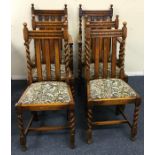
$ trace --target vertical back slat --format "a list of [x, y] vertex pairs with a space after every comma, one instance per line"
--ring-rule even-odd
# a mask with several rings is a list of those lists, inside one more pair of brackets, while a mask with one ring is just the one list
[[92, 47], [92, 51], [90, 56], [91, 60], [90, 58], [91, 62], [95, 62], [95, 54], [96, 44], [96, 40], [97, 39], [93, 38], [91, 40]]
[[99, 38], [99, 52], [100, 50], [99, 57], [99, 61], [102, 61], [103, 50], [102, 49], [102, 38]]
[[38, 39], [36, 39], [35, 44], [36, 48], [35, 46], [36, 51], [34, 52], [36, 52], [36, 56], [37, 68], [38, 81], [42, 81], [43, 80], [42, 75], [42, 70], [41, 57], [41, 49], [40, 40]]
[[60, 48], [62, 51], [62, 40], [61, 39], [59, 40]]
[[112, 61], [110, 62], [112, 62], [111, 66], [111, 70], [112, 72], [111, 77], [114, 78], [116, 77], [116, 49], [117, 51], [116, 42], [116, 38], [113, 37], [112, 40]]
[[96, 38], [96, 46], [94, 54], [95, 54], [95, 65], [94, 70], [95, 68], [94, 74], [95, 72], [95, 78], [98, 78], [99, 76], [99, 56], [100, 52], [99, 49], [100, 51], [99, 44], [99, 38]]
[[50, 50], [50, 59], [51, 63], [54, 63], [55, 59], [55, 50], [54, 43], [54, 39], [50, 39], [49, 41], [50, 47], [49, 46]]
[[36, 40], [34, 40], [34, 49], [35, 53], [34, 51], [35, 61], [35, 67], [37, 65], [37, 61], [36, 54]]
[[62, 49], [62, 39], [59, 39], [58, 42], [59, 54], [59, 60], [61, 63], [62, 55], [62, 51], [61, 53]]
[[45, 21], [49, 21], [49, 16], [45, 16], [44, 19], [45, 17]]
[[55, 40], [54, 44], [55, 46], [55, 74], [56, 80], [59, 80], [60, 78], [60, 53], [59, 44], [59, 40]]
[[112, 58], [110, 58], [111, 52], [111, 38], [106, 38], [107, 42], [106, 40], [106, 46], [105, 44], [107, 51], [107, 57], [108, 61], [110, 61], [108, 60]]
[[103, 78], [107, 78], [108, 62], [108, 57], [107, 59], [108, 53], [107, 43], [109, 38], [105, 38], [103, 39], [104, 43], [103, 41], [104, 45], [103, 56]]
[[45, 41], [43, 40], [41, 40], [41, 46], [42, 56], [41, 58], [42, 60], [41, 59], [42, 63], [45, 63], [46, 59], [45, 46]]
[[42, 21], [43, 19], [43, 18], [40, 14], [38, 17], [38, 21]]
[[45, 60], [46, 64], [46, 78], [47, 80], [51, 80], [51, 71], [50, 58], [49, 44], [49, 40], [45, 40], [44, 44], [45, 42], [45, 58], [46, 62]]

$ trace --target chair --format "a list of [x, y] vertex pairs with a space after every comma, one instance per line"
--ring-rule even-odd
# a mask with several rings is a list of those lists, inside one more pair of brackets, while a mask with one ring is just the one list
[[[123, 24], [123, 28], [121, 29], [92, 29], [88, 26], [90, 26], [89, 22], [87, 22], [85, 27], [86, 27], [85, 43], [86, 63], [86, 69], [87, 91], [87, 120], [88, 124], [87, 137], [87, 141], [88, 143], [92, 143], [92, 130], [93, 126], [104, 125], [110, 125], [126, 123], [131, 127], [131, 139], [134, 140], [137, 134], [137, 128], [139, 112], [141, 100], [139, 95], [123, 80], [124, 78], [124, 66], [125, 42], [127, 35], [127, 29], [125, 21]], [[124, 119], [122, 120], [97, 121], [93, 120], [93, 107], [98, 106], [114, 106], [126, 105], [130, 103], [134, 103], [135, 107], [134, 112], [133, 124], [130, 123], [126, 116], [121, 109], [122, 108], [119, 109]], [[104, 51], [103, 56], [103, 61], [102, 63], [103, 67], [102, 74], [102, 78], [99, 79], [99, 55], [101, 51], [99, 47], [99, 41], [101, 38], [105, 40], [105, 42], [107, 38], [111, 38], [112, 42], [111, 41], [112, 46], [111, 61], [111, 74], [109, 79], [108, 74], [107, 67], [108, 69], [107, 53], [108, 55], [107, 50]], [[91, 42], [92, 44], [91, 39], [95, 37], [96, 41], [96, 42], [94, 50], [95, 56], [95, 66], [94, 68], [95, 78], [94, 80], [90, 80], [90, 62]], [[117, 47], [118, 43], [120, 46], [119, 58], [120, 64], [119, 62], [120, 66], [119, 78], [116, 78], [116, 74], [117, 58], [116, 54], [117, 52]]]
[[[110, 68], [111, 64], [110, 65], [111, 53], [111, 40], [110, 38], [102, 39], [104, 38], [99, 38], [99, 48], [101, 52], [99, 54], [99, 75], [100, 79], [102, 76], [103, 64], [102, 66], [103, 58], [103, 54], [106, 49], [107, 54], [108, 68], [107, 68], [108, 73], [108, 77], [110, 77], [111, 72]], [[100, 29], [98, 30], [105, 29], [111, 29], [113, 28], [118, 29], [119, 25], [119, 19], [117, 14], [115, 20], [116, 21], [91, 21], [89, 20], [89, 16], [87, 16], [85, 22], [88, 23], [89, 23], [89, 28], [93, 30], [95, 30]], [[92, 38], [91, 41], [92, 42], [91, 45], [91, 53], [90, 58], [91, 56], [90, 63], [90, 79], [94, 79], [95, 74], [94, 72], [94, 68], [95, 54], [96, 42], [96, 38]], [[119, 62], [120, 64], [119, 58], [117, 58], [116, 76], [117, 77], [119, 77], [120, 66]], [[83, 76], [85, 75], [84, 72], [86, 65], [84, 61], [83, 66]], [[127, 81], [127, 76], [126, 77], [125, 75], [124, 80]]]
[[[70, 82], [69, 67], [69, 42], [68, 44], [69, 37], [67, 29], [67, 23], [64, 23], [64, 30], [28, 30], [26, 22], [23, 30], [24, 35], [24, 39], [25, 43], [24, 42], [26, 52], [27, 64], [28, 79], [29, 85], [15, 106], [16, 108], [18, 124], [20, 131], [20, 144], [23, 151], [27, 150], [26, 149], [26, 136], [29, 131], [51, 131], [64, 129], [69, 127], [70, 133], [70, 144], [71, 148], [74, 148], [75, 124], [74, 104], [74, 100], [69, 86]], [[37, 111], [46, 111], [48, 110], [68, 110], [68, 123], [64, 126], [53, 126], [31, 127], [32, 122], [37, 119]], [[37, 75], [38, 77], [36, 82], [33, 81], [32, 73], [32, 69], [30, 55], [33, 43], [34, 43], [36, 56]], [[65, 59], [65, 75], [62, 80], [60, 73], [61, 63], [60, 57], [61, 51], [59, 45], [59, 40], [62, 39], [64, 43]], [[55, 55], [54, 53], [55, 59], [54, 63], [55, 65], [55, 72], [51, 68], [49, 44], [50, 40], [54, 40], [54, 49]], [[43, 78], [41, 56], [42, 55], [41, 48], [41, 44], [43, 40], [45, 44], [45, 50], [46, 56], [45, 60], [46, 78]], [[24, 126], [23, 112], [27, 110], [32, 112], [32, 116], [26, 128]], [[53, 74], [50, 73], [54, 72]]]
[[[67, 9], [67, 5], [65, 3], [65, 7], [64, 10], [37, 10], [34, 8], [34, 4], [33, 3], [31, 7], [32, 21], [32, 26], [33, 30], [39, 29], [42, 30], [48, 29], [46, 30], [53, 29], [63, 29], [63, 23], [64, 21], [68, 21]], [[70, 71], [74, 72], [73, 71], [73, 41], [71, 35], [69, 35], [69, 39], [70, 53]], [[51, 62], [54, 62], [54, 52], [52, 52], [53, 46], [54, 45], [51, 39], [50, 44], [50, 56]], [[35, 81], [37, 77], [36, 70], [35, 61], [35, 57], [32, 57], [32, 65], [34, 69], [33, 78]], [[45, 54], [44, 49], [45, 48], [41, 47], [42, 49], [42, 54], [43, 52], [42, 59], [43, 64], [45, 61]], [[64, 64], [61, 64], [61, 70], [62, 74], [61, 75], [63, 76], [64, 71], [65, 67]], [[55, 70], [55, 67], [52, 63], [51, 65], [51, 69]], [[60, 47], [62, 50], [62, 45], [63, 47], [61, 40], [60, 41]], [[62, 56], [64, 59], [64, 52], [62, 52]], [[45, 46], [44, 45], [44, 43], [42, 42], [41, 46]], [[64, 60], [63, 58], [62, 61]], [[63, 61], [62, 63], [64, 63]], [[44, 70], [43, 71], [44, 73]]]
[[[82, 45], [82, 16], [85, 21], [86, 24], [87, 20], [91, 26], [91, 28], [96, 29], [103, 29], [107, 28], [109, 29], [113, 28], [118, 29], [119, 25], [119, 19], [117, 14], [115, 20], [116, 21], [112, 21], [113, 13], [113, 5], [110, 5], [110, 9], [108, 10], [82, 10], [82, 5], [80, 5], [79, 8], [79, 31], [78, 46], [79, 50], [78, 51], [79, 53], [78, 70], [80, 80], [82, 77], [85, 81], [86, 78], [84, 72], [86, 66], [85, 61], [85, 53], [86, 52], [82, 51], [82, 46], [86, 46], [84, 45]], [[100, 45], [99, 45], [102, 51], [99, 56], [100, 57], [99, 59], [101, 63], [99, 63], [99, 77], [102, 77], [102, 68], [103, 70], [102, 63], [102, 52], [104, 52], [104, 50], [107, 50], [108, 60], [109, 61], [108, 65], [109, 67], [107, 68], [109, 73], [108, 72], [108, 77], [110, 77], [110, 60], [109, 62], [111, 55], [111, 39], [106, 38], [105, 44], [102, 39], [101, 41], [100, 39]], [[91, 50], [92, 52], [90, 53], [91, 55], [90, 74], [90, 78], [93, 79], [94, 77], [94, 54], [93, 52], [95, 50]], [[119, 58], [117, 60], [116, 75], [118, 78], [120, 69]], [[123, 112], [125, 108], [125, 106], [123, 105], [121, 106], [117, 106], [116, 109], [116, 115], [119, 115], [120, 113], [118, 109], [118, 107], [122, 109]], [[91, 48], [95, 48], [92, 46], [96, 44], [95, 39], [90, 40], [93, 42]], [[127, 83], [128, 81], [128, 77], [125, 73], [124, 79]], [[85, 28], [84, 29], [85, 31]]]
[[[82, 74], [82, 69], [85, 61], [84, 60], [85, 54], [82, 49], [83, 48], [82, 41], [82, 18], [84, 21], [86, 17], [89, 18], [90, 21], [110, 21], [112, 20], [113, 12], [113, 5], [110, 5], [110, 9], [108, 10], [84, 10], [83, 11], [82, 6], [80, 3], [79, 8], [79, 28], [78, 45], [78, 74], [80, 79]], [[84, 29], [85, 31], [85, 28]]]
[[[68, 30], [68, 26], [67, 17], [62, 21], [55, 21], [51, 22], [47, 21], [36, 21], [36, 19], [34, 15], [32, 17], [32, 26], [33, 30], [51, 30], [63, 30], [64, 28], [64, 21], [67, 25], [66, 24]], [[69, 63], [69, 70], [71, 73], [69, 74], [73, 76], [73, 43], [71, 35], [68, 35], [69, 39], [68, 42], [70, 47], [69, 50], [70, 50], [69, 55], [70, 56]], [[60, 38], [59, 42], [60, 50], [61, 48], [62, 52], [60, 56], [61, 60], [61, 69], [60, 67], [61, 73], [61, 78], [63, 79], [65, 71], [65, 67], [64, 60], [65, 55], [63, 49], [62, 50], [63, 42]], [[54, 53], [54, 40], [50, 40], [49, 45], [50, 56], [51, 68], [53, 70], [55, 70], [54, 60], [55, 62]], [[45, 44], [43, 40], [42, 41], [41, 45], [42, 53], [42, 65], [45, 66], [44, 64], [45, 64], [46, 53], [45, 50]], [[33, 75], [33, 79], [36, 80], [37, 78], [35, 60], [36, 62], [36, 56], [32, 58]], [[43, 68], [43, 73], [46, 73], [45, 72], [44, 67]], [[44, 77], [45, 74], [43, 74]], [[74, 77], [71, 78], [74, 79]], [[54, 77], [53, 75], [52, 77]]]

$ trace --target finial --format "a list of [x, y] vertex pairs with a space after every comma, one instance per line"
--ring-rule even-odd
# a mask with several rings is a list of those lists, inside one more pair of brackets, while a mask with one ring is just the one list
[[27, 22], [23, 23], [24, 28], [27, 28], [27, 23], [25, 23]]
[[111, 4], [110, 7], [110, 9], [113, 9], [113, 4]]
[[35, 15], [33, 13], [32, 18], [32, 20], [35, 20]]
[[126, 27], [127, 23], [128, 22], [123, 22], [123, 26]]
[[28, 41], [28, 32], [27, 23], [23, 23], [24, 28], [23, 29], [23, 36], [25, 41]]
[[64, 16], [64, 20], [66, 23], [67, 19], [67, 15]]
[[79, 7], [82, 8], [82, 4], [79, 4]]
[[115, 29], [118, 29], [119, 25], [119, 15], [116, 15], [115, 24]]
[[65, 4], [65, 9], [67, 9], [67, 4]]
[[119, 17], [119, 15], [116, 15], [117, 20]]
[[123, 38], [124, 40], [127, 36], [127, 26], [126, 28], [127, 22], [123, 22], [123, 29], [122, 27], [123, 34]]
[[35, 19], [35, 15], [33, 13], [32, 18], [32, 27], [34, 30], [36, 26]]
[[34, 8], [34, 4], [32, 2], [31, 7]]
[[67, 26], [68, 24], [68, 22], [66, 21], [64, 21], [64, 25]]

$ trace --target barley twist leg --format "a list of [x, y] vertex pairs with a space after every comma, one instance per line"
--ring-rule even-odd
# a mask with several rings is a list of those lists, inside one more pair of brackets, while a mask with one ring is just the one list
[[75, 146], [75, 114], [73, 110], [70, 110], [69, 113], [69, 120], [70, 134], [70, 147], [73, 149]]
[[27, 147], [26, 146], [26, 135], [24, 133], [24, 128], [23, 117], [22, 110], [20, 109], [16, 109], [17, 117], [18, 126], [20, 130], [20, 143], [22, 151], [26, 151]]
[[133, 140], [133, 142], [136, 138], [137, 132], [138, 120], [140, 108], [140, 99], [137, 99], [136, 103], [135, 104], [134, 114], [133, 123], [131, 131], [131, 140]]
[[92, 125], [93, 115], [92, 108], [89, 108], [88, 106], [87, 116], [88, 114], [87, 119], [88, 126], [87, 135], [87, 143], [90, 144], [92, 143]]

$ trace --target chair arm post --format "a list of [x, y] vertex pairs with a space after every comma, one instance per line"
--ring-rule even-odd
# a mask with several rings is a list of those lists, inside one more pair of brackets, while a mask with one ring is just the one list
[[79, 33], [78, 40], [78, 76], [80, 79], [82, 72], [82, 38], [80, 34]]
[[69, 65], [72, 72], [73, 74], [73, 40], [71, 36], [72, 35], [68, 35], [68, 37], [69, 49], [70, 61]]

